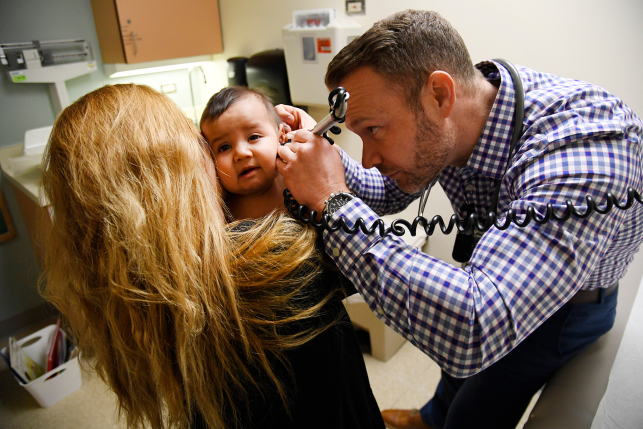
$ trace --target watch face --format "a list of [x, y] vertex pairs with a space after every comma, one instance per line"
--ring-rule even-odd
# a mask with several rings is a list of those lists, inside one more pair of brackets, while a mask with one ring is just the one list
[[327, 203], [326, 210], [327, 213], [332, 215], [341, 207], [347, 203], [348, 201], [352, 200], [352, 195], [344, 193], [340, 193], [330, 197]]

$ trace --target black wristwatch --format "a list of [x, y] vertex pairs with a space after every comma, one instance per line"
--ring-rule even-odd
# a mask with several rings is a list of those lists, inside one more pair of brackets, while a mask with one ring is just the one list
[[355, 195], [351, 193], [341, 191], [337, 193], [331, 193], [329, 197], [325, 202], [325, 207], [323, 210], [322, 214], [327, 214], [331, 216], [340, 208], [355, 197]]

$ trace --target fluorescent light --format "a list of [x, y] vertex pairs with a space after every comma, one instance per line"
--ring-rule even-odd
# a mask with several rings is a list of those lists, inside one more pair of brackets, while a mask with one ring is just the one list
[[133, 70], [117, 72], [108, 76], [111, 78], [123, 77], [130, 76], [153, 73], [170, 71], [173, 70], [185, 69], [189, 68], [193, 66], [201, 65], [203, 63], [189, 63], [185, 64], [181, 64], [164, 66]]
[[212, 55], [202, 55], [177, 59], [163, 60], [146, 62], [131, 64], [113, 64], [105, 63], [103, 68], [106, 76], [113, 78], [161, 72], [174, 70], [185, 69], [212, 61]]

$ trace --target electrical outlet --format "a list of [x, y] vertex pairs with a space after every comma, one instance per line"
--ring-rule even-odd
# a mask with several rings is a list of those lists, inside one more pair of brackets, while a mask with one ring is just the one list
[[173, 93], [177, 91], [176, 86], [176, 84], [173, 83], [169, 84], [161, 85], [161, 92], [164, 94]]
[[346, 13], [349, 14], [365, 14], [365, 0], [346, 0]]

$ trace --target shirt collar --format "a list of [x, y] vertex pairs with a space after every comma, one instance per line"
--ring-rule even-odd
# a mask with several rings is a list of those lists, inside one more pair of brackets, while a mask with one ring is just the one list
[[500, 78], [501, 82], [492, 108], [482, 133], [467, 163], [467, 167], [479, 174], [499, 180], [503, 176], [509, 152], [515, 106], [515, 92], [513, 82], [510, 74], [501, 64], [491, 61], [478, 62], [475, 67], [480, 70], [487, 80], [492, 80]]

